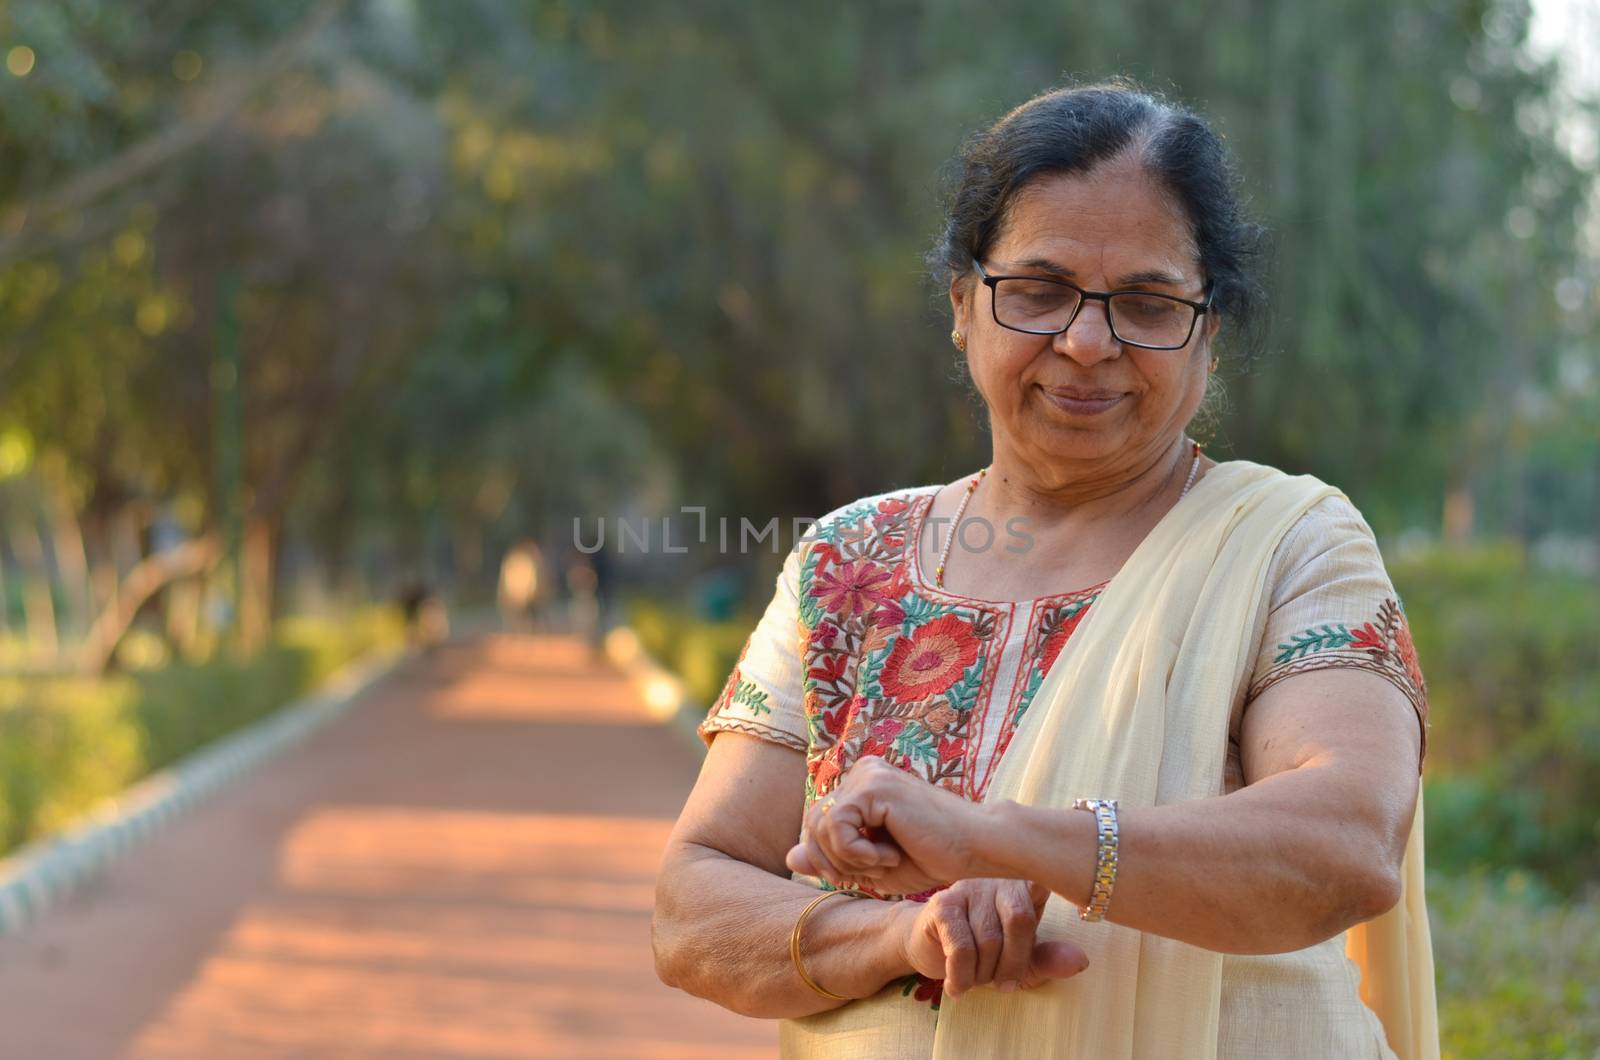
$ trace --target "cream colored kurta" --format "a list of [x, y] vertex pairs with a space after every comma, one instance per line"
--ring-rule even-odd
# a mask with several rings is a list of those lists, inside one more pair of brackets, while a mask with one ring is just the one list
[[[1421, 887], [1421, 801], [1405, 864], [1405, 895], [1394, 911], [1343, 936], [1292, 954], [1257, 957], [1227, 956], [1109, 923], [1085, 924], [1067, 903], [1052, 898], [1040, 928], [1041, 937], [1072, 939], [1090, 952], [1092, 972], [1026, 992], [976, 991], [945, 1004], [937, 1016], [909, 1004], [897, 986], [840, 1009], [782, 1025], [783, 1055], [799, 1057], [1192, 1057], [1437, 1057], [1431, 959]], [[1215, 468], [1168, 514], [1096, 598], [1015, 726], [1015, 745], [1000, 763], [986, 796], [1066, 808], [1077, 795], [1117, 796], [1128, 807], [1210, 797], [1229, 788], [1227, 744], [1218, 734], [1235, 731], [1239, 705], [1262, 681], [1257, 634], [1275, 588], [1270, 577], [1281, 541], [1309, 510], [1338, 493], [1317, 481], [1238, 461]], [[1307, 660], [1342, 666], [1378, 656], [1377, 626], [1370, 622], [1352, 633], [1348, 625], [1311, 634], [1309, 649], [1293, 636], [1282, 646], [1276, 681]], [[1341, 576], [1335, 550], [1318, 553], [1321, 582], [1337, 586]], [[1341, 663], [1328, 646], [1355, 650]]]

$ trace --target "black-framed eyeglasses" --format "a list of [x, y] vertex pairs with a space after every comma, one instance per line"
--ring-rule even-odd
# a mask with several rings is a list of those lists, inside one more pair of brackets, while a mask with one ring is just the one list
[[1197, 302], [1169, 295], [1140, 291], [1092, 292], [1065, 281], [1034, 276], [990, 275], [978, 261], [973, 262], [984, 284], [990, 288], [993, 318], [1003, 327], [1028, 334], [1051, 335], [1067, 332], [1087, 299], [1105, 302], [1111, 333], [1121, 343], [1146, 349], [1173, 350], [1187, 346], [1199, 316], [1209, 311], [1214, 292], [1208, 283], [1205, 301]]

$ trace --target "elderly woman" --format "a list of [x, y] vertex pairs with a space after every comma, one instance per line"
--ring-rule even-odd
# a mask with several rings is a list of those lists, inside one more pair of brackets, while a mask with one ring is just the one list
[[1426, 735], [1426, 696], [1404, 617], [1367, 524], [1337, 489], [1249, 462], [1213, 463], [1185, 433], [1208, 391], [1218, 333], [1241, 329], [1259, 300], [1248, 270], [1258, 231], [1241, 215], [1227, 152], [1202, 119], [1117, 83], [1056, 91], [1026, 102], [966, 145], [936, 261], [948, 278], [953, 335], [990, 416], [992, 463], [956, 482], [867, 497], [831, 513], [787, 558], [770, 605], [701, 729], [709, 756], [665, 852], [653, 929], [663, 981], [748, 1015], [779, 1018], [785, 1057], [1437, 1057], [1431, 956], [1422, 897], [1420, 770]]

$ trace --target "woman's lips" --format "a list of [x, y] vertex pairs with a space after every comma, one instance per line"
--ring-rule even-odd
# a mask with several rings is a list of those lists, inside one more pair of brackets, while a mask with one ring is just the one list
[[1117, 405], [1125, 395], [1121, 392], [1079, 387], [1042, 387], [1042, 392], [1055, 406], [1071, 415], [1088, 416], [1103, 412]]

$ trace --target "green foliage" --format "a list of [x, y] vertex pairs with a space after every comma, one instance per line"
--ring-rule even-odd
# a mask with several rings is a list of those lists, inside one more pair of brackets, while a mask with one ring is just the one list
[[311, 688], [338, 667], [375, 648], [396, 646], [403, 641], [403, 623], [387, 610], [372, 609], [344, 619], [300, 618], [285, 621], [275, 642], [246, 660], [221, 657], [202, 663], [175, 663], [159, 669], [105, 680], [78, 678], [0, 678], [0, 854], [22, 843], [52, 833], [142, 777], [279, 708]]
[[153, 771], [171, 764], [188, 753], [264, 716], [316, 685], [340, 666], [374, 647], [398, 645], [403, 639], [403, 623], [386, 609], [372, 609], [347, 620], [301, 617], [284, 620], [273, 643], [245, 661], [222, 657], [198, 664], [179, 663], [137, 675], [139, 690], [135, 711], [146, 742], [145, 766]]
[[[1362, 496], [1380, 528], [1435, 522], [1446, 486], [1478, 496], [1483, 519], [1520, 534], [1595, 523], [1595, 270], [1580, 241], [1593, 175], [1562, 145], [1561, 131], [1593, 119], [1592, 103], [1563, 94], [1553, 67], [1524, 49], [1531, 9], [1524, 1], [1347, 0], [1306, 10], [1228, 0], [1192, 12], [1149, 0], [1079, 9], [1000, 0], [977, 19], [959, 3], [810, 5], [555, 3], [347, 4], [275, 73], [257, 69], [262, 54], [304, 30], [317, 3], [15, 0], [0, 17], [0, 33], [38, 53], [30, 75], [0, 74], [0, 426], [66, 458], [93, 537], [126, 505], [171, 502], [185, 531], [215, 530], [222, 515], [213, 359], [229, 308], [239, 319], [248, 493], [332, 563], [357, 540], [415, 560], [431, 535], [482, 556], [531, 528], [628, 497], [664, 511], [687, 499], [743, 514], [814, 513], [895, 483], [927, 481], [980, 460], [987, 446], [918, 263], [938, 219], [937, 173], [963, 135], [1054, 82], [1130, 73], [1213, 116], [1239, 155], [1256, 210], [1277, 233], [1267, 357], [1245, 372], [1224, 329], [1231, 398], [1214, 449], [1319, 474]], [[117, 166], [132, 146], [185, 142], [158, 166]], [[261, 87], [205, 124], [231, 85], [260, 76]]]
[[1434, 873], [1430, 864], [1428, 895], [1438, 988], [1442, 1054], [1443, 1058], [1493, 1058], [1497, 1060], [1588, 1060], [1600, 1052], [1600, 894], [1594, 889], [1585, 897], [1561, 902], [1527, 874], [1449, 876]]
[[138, 694], [131, 681], [54, 678], [31, 680], [10, 678], [0, 680], [0, 853], [37, 836], [57, 830], [95, 803], [123, 789], [143, 772], [144, 739], [133, 708]]
[[1519, 866], [1536, 870], [1562, 891], [1570, 892], [1584, 881], [1600, 881], [1600, 711], [1600, 639], [1600, 588], [1593, 579], [1534, 567], [1519, 549], [1508, 545], [1461, 550], [1437, 549], [1392, 563], [1391, 573], [1403, 597], [1428, 684], [1431, 720], [1427, 793], [1430, 866], [1455, 873], [1475, 867]]
[[720, 695], [755, 622], [749, 616], [718, 622], [708, 622], [693, 615], [691, 611], [640, 598], [629, 602], [626, 609], [629, 623], [638, 634], [645, 650], [656, 660], [683, 681], [694, 702], [702, 707], [708, 707]]
[[306, 657], [306, 684], [318, 685], [345, 664], [375, 648], [399, 646], [405, 639], [404, 618], [397, 609], [385, 607], [368, 607], [349, 615], [336, 618], [318, 615], [291, 616], [280, 621], [276, 628], [275, 643]]

